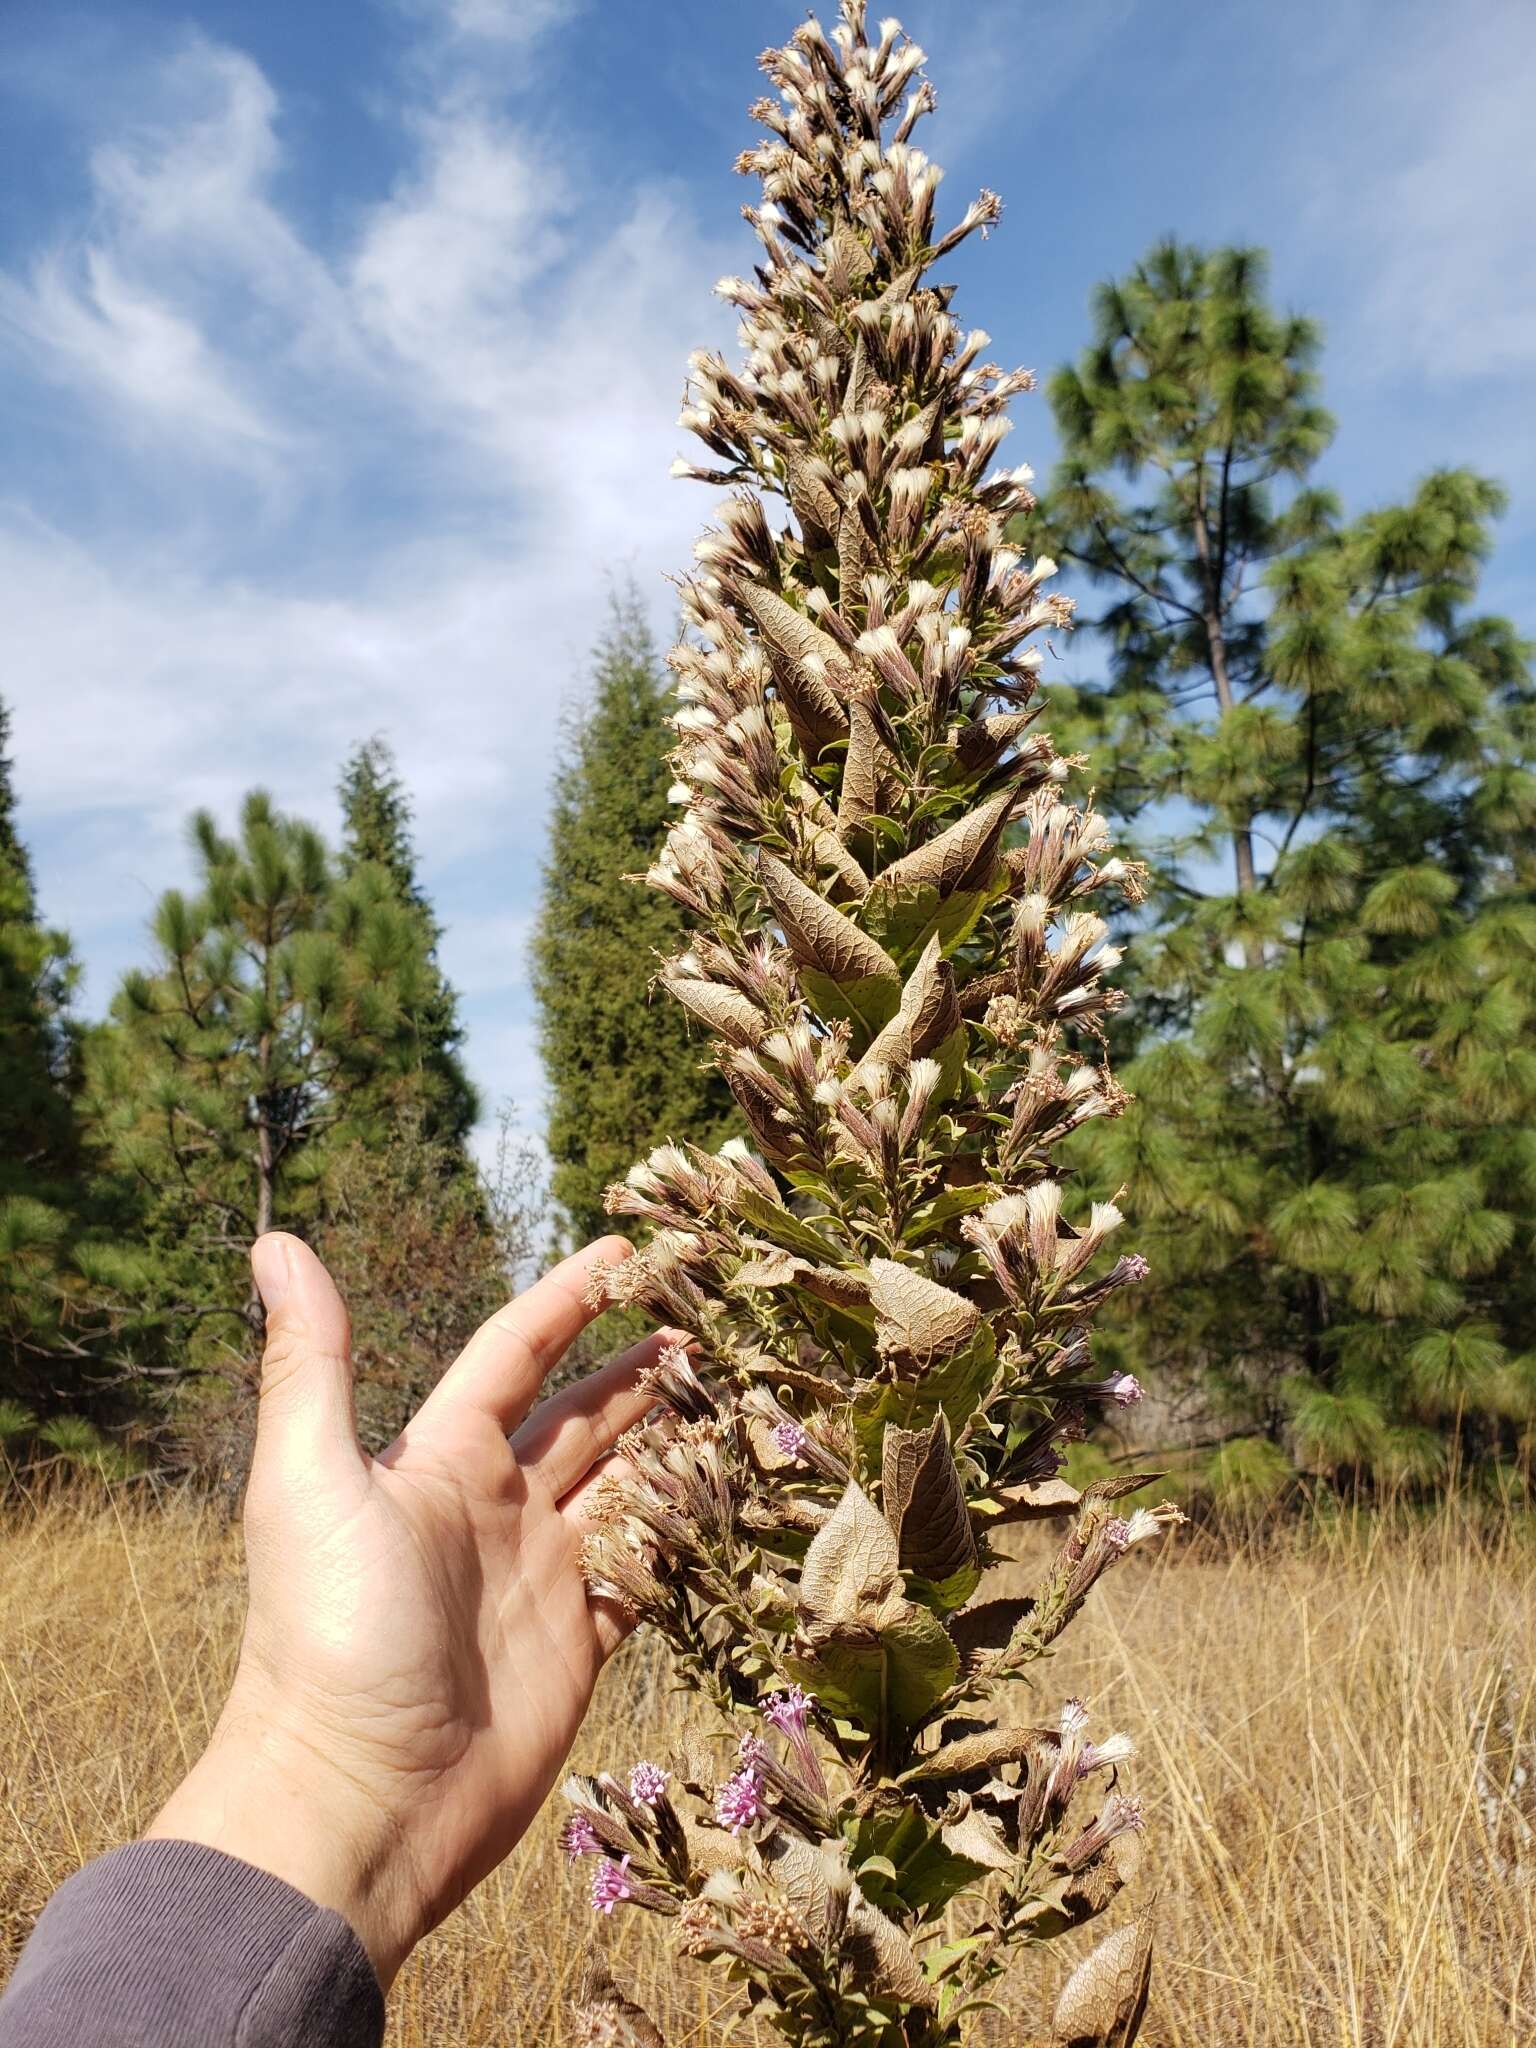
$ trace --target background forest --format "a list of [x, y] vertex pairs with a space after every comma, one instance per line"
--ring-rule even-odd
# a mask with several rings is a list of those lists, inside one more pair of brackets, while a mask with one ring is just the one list
[[[1124, 1192], [1154, 1267], [1100, 1340], [1116, 1369], [1155, 1368], [1136, 1434], [1168, 1458], [1192, 1494], [1268, 1501], [1302, 1475], [1349, 1488], [1433, 1490], [1453, 1475], [1523, 1494], [1536, 1418], [1536, 1036], [1536, 790], [1531, 647], [1478, 599], [1504, 496], [1471, 470], [1436, 471], [1400, 504], [1346, 508], [1313, 478], [1330, 438], [1316, 326], [1273, 305], [1260, 252], [1167, 244], [1096, 294], [1083, 351], [1047, 384], [1063, 456], [1016, 540], [1061, 562], [1087, 630], [1059, 643], [1048, 699], [1059, 746], [1080, 747], [1118, 841], [1146, 870], [1145, 899], [1123, 918], [1127, 999], [1111, 1030], [1133, 1109], [1079, 1135], [1073, 1169], [1097, 1199]], [[505, 1130], [490, 1171], [469, 1141], [479, 1113], [413, 840], [408, 785], [384, 738], [364, 738], [340, 769], [338, 843], [254, 790], [230, 830], [203, 812], [188, 821], [196, 878], [155, 905], [146, 963], [124, 975], [105, 1019], [78, 1013], [69, 936], [48, 927], [16, 820], [9, 751], [0, 770], [0, 1119], [0, 1432], [14, 1473], [62, 1464], [238, 1481], [261, 1325], [244, 1252], [262, 1228], [298, 1229], [331, 1259], [353, 1300], [366, 1425], [387, 1439], [464, 1330], [534, 1261], [606, 1227], [602, 1190], [663, 1137], [719, 1143], [735, 1110], [674, 1007], [652, 1002], [650, 980], [683, 915], [668, 898], [623, 884], [650, 863], [669, 815], [665, 676], [640, 598], [617, 586], [588, 680], [570, 690], [533, 958], [548, 1094], [547, 1155]], [[1126, 1448], [1111, 1431], [1077, 1455], [1085, 1468]]]

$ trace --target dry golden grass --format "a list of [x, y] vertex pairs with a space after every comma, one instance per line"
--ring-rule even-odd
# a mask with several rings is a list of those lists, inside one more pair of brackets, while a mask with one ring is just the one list
[[[1234, 1546], [1203, 1539], [1111, 1577], [1042, 1677], [1035, 1714], [1076, 1690], [1092, 1700], [1097, 1728], [1125, 1725], [1143, 1745], [1134, 1783], [1149, 1805], [1148, 1843], [1160, 1890], [1157, 1988], [1142, 2039], [1148, 2048], [1483, 2048], [1536, 2041], [1536, 1752], [1536, 1593], [1529, 1533], [1450, 1510], [1430, 1522], [1313, 1527]], [[48, 1892], [83, 1860], [134, 1833], [200, 1742], [228, 1677], [240, 1610], [238, 1539], [205, 1509], [57, 1502], [12, 1514], [0, 1528], [0, 1949], [8, 1962]], [[554, 2048], [569, 2039], [560, 2004], [590, 1926], [580, 1887], [559, 1864], [548, 1814], [523, 1852], [411, 1961], [392, 1999], [391, 2044]], [[753, 2040], [751, 2027], [727, 2024], [723, 1986], [675, 1957], [656, 1926], [633, 1915], [614, 1923], [621, 1969], [666, 2026], [670, 2043]], [[664, 1748], [681, 1712], [654, 1655], [634, 1644], [611, 1673], [580, 1746], [584, 1760], [619, 1765]], [[1079, 1939], [1026, 1961], [991, 2040], [1034, 2040]]]

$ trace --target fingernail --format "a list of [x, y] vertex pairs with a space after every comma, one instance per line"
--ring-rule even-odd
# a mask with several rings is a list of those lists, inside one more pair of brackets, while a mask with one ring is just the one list
[[269, 1315], [279, 1309], [288, 1291], [290, 1279], [290, 1266], [287, 1243], [281, 1236], [268, 1234], [258, 1238], [251, 1248], [251, 1263], [253, 1276], [265, 1310]]

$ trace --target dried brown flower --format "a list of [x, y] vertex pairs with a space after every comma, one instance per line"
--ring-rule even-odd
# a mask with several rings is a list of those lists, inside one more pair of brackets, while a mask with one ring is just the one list
[[[986, 192], [947, 230], [935, 220], [940, 172], [910, 138], [933, 101], [918, 50], [891, 20], [869, 30], [862, 0], [844, 0], [830, 32], [811, 20], [761, 61], [777, 93], [753, 109], [767, 133], [739, 162], [764, 190], [745, 214], [762, 248], [754, 274], [716, 287], [740, 313], [741, 364], [705, 351], [691, 359], [683, 422], [707, 452], [676, 473], [728, 488], [681, 587], [685, 636], [674, 651], [677, 821], [648, 879], [687, 907], [698, 929], [657, 978], [702, 1030], [752, 1137], [713, 1153], [667, 1144], [610, 1192], [611, 1207], [650, 1220], [651, 1238], [608, 1278], [612, 1294], [689, 1333], [650, 1379], [664, 1415], [622, 1447], [628, 1478], [589, 1547], [591, 1582], [663, 1632], [682, 1672], [742, 1737], [732, 1767], [680, 1774], [663, 1804], [665, 1876], [644, 1863], [651, 1821], [629, 1815], [635, 1862], [603, 1875], [602, 1906], [661, 1899], [689, 1953], [727, 1956], [792, 2038], [922, 2048], [955, 2038], [947, 2013], [995, 1977], [1016, 1932], [1040, 1939], [1101, 1909], [1123, 1880], [1140, 1811], [1116, 1788], [1087, 1822], [1073, 1796], [1131, 1758], [1126, 1736], [1089, 1744], [1075, 1701], [1052, 1730], [996, 1720], [1004, 1690], [1047, 1650], [1107, 1569], [1175, 1516], [1115, 1506], [1145, 1475], [1077, 1494], [1057, 1478], [1058, 1447], [1136, 1383], [1094, 1372], [1090, 1320], [1099, 1299], [1145, 1272], [1137, 1256], [1105, 1257], [1121, 1214], [1064, 1191], [1055, 1149], [1075, 1127], [1124, 1105], [1103, 1048], [1119, 959], [1103, 912], [1142, 887], [1035, 721], [1044, 636], [1070, 626], [1072, 606], [1004, 534], [1033, 504], [1028, 467], [999, 465], [1008, 401], [1033, 382], [986, 359], [987, 335], [962, 331], [934, 264], [1001, 212]], [[1054, 1514], [1072, 1523], [1032, 1602], [975, 1602], [995, 1521]], [[980, 1939], [937, 1960], [924, 1941], [964, 1892]], [[610, 1832], [627, 1803], [617, 1778], [598, 1803]]]

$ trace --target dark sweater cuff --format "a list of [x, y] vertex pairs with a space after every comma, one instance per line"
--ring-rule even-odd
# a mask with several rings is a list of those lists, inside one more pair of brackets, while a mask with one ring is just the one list
[[379, 2048], [384, 2026], [383, 1996], [367, 1953], [346, 1920], [270, 1874], [198, 1843], [158, 1840], [126, 1845], [88, 1866], [61, 1886], [41, 1915], [0, 2004], [0, 2048], [243, 2048]]

